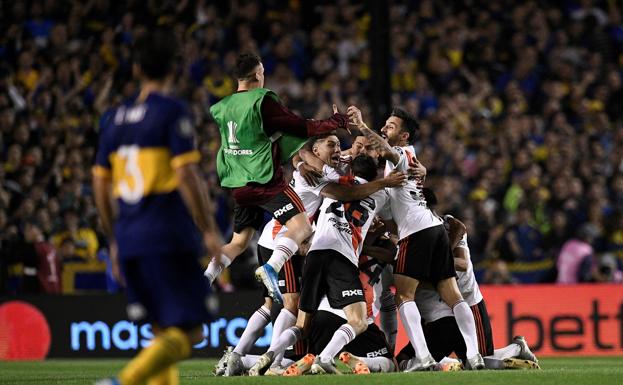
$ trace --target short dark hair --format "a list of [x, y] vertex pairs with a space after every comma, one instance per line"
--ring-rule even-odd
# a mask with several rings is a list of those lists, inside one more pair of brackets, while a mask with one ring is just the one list
[[149, 79], [158, 80], [164, 79], [173, 69], [177, 53], [177, 44], [175, 36], [171, 30], [159, 28], [154, 31], [146, 33], [138, 39], [135, 44], [135, 53], [134, 62], [140, 66], [142, 74]]
[[419, 123], [415, 117], [404, 109], [398, 107], [394, 107], [392, 111], [390, 116], [394, 116], [401, 119], [402, 121], [401, 129], [405, 131], [409, 134], [408, 142], [412, 143], [416, 140], [419, 129]]
[[330, 132], [321, 134], [312, 137], [308, 140], [304, 146], [304, 149], [311, 151], [313, 147], [318, 141], [323, 140], [329, 137], [330, 136], [338, 136], [333, 132]]
[[367, 155], [359, 155], [353, 159], [351, 163], [351, 169], [354, 175], [362, 178], [368, 181], [371, 181], [375, 179], [377, 174], [377, 164], [373, 158]]
[[237, 57], [235, 74], [238, 79], [250, 79], [254, 75], [256, 67], [261, 63], [261, 58], [257, 54], [251, 53], [242, 53]]

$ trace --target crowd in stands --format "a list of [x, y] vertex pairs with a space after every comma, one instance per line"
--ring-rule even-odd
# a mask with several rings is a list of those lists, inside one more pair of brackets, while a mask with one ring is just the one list
[[[467, 0], [447, 2], [391, 0], [390, 7], [390, 49], [392, 102], [419, 117], [421, 126], [416, 149], [428, 171], [427, 184], [435, 189], [439, 202], [438, 212], [453, 214], [467, 224], [469, 247], [482, 283], [622, 281], [623, 240], [623, 10], [617, 1], [489, 1]], [[219, 146], [218, 131], [208, 114], [210, 105], [236, 90], [231, 72], [240, 51], [257, 51], [262, 57], [267, 77], [266, 86], [276, 91], [286, 105], [306, 118], [327, 118], [335, 101], [343, 112], [349, 104], [359, 105], [370, 123], [371, 52], [367, 40], [371, 19], [362, 2], [350, 0], [315, 2], [266, 0], [215, 2], [203, 0], [161, 1], [43, 0], [0, 3], [0, 292], [71, 292], [75, 289], [116, 289], [113, 281], [106, 283], [107, 243], [101, 231], [90, 187], [90, 169], [97, 144], [99, 119], [106, 109], [136, 92], [137, 85], [132, 79], [132, 41], [158, 23], [173, 25], [180, 49], [175, 85], [176, 94], [190, 103], [203, 157], [201, 166], [218, 209], [218, 221], [225, 236], [231, 233], [232, 208], [229, 194], [218, 186], [214, 158]]]

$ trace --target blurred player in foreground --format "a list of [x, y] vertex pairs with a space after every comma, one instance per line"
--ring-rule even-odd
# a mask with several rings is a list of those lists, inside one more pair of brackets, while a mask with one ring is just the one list
[[209, 320], [208, 303], [209, 288], [198, 260], [203, 250], [202, 237], [210, 253], [219, 253], [222, 243], [214, 222], [207, 190], [200, 176], [198, 165], [201, 156], [196, 149], [194, 131], [188, 111], [182, 102], [166, 95], [175, 56], [176, 41], [172, 32], [157, 30], [137, 41], [134, 74], [142, 82], [139, 94], [113, 110], [109, 121], [103, 125], [93, 175], [93, 181], [96, 203], [106, 234], [109, 238], [115, 274], [125, 280], [128, 302], [128, 317], [135, 321], [151, 321], [155, 339], [121, 370], [116, 378], [99, 381], [98, 385], [110, 384], [129, 385], [141, 384], [176, 385], [180, 381], [175, 363], [190, 356], [192, 346], [203, 339], [202, 323]]

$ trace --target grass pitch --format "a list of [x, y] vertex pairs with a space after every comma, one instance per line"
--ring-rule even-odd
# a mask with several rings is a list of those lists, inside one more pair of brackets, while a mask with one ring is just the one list
[[[511, 385], [520, 384], [539, 385], [543, 384], [564, 385], [614, 385], [623, 384], [623, 357], [595, 358], [575, 357], [573, 358], [544, 358], [539, 362], [543, 370], [515, 370], [468, 372], [443, 372], [373, 374], [366, 376], [307, 376], [295, 378], [273, 377], [236, 377], [232, 378], [214, 377], [211, 373], [216, 360], [197, 359], [185, 361], [180, 365], [181, 385], [215, 384], [232, 385], [236, 384], [255, 385], [269, 384], [340, 385], [364, 385], [368, 384], [391, 385], [397, 384], [454, 385]], [[97, 379], [113, 375], [122, 367], [126, 360], [104, 360], [49, 360], [41, 362], [0, 362], [0, 384], [5, 385], [61, 385], [90, 385]]]

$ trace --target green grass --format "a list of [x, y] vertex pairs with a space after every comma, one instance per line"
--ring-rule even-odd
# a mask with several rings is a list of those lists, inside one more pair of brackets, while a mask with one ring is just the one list
[[[520, 384], [539, 385], [543, 384], [578, 385], [592, 384], [605, 385], [623, 384], [623, 357], [600, 358], [573, 357], [575, 358], [548, 358], [540, 360], [542, 371], [526, 370], [435, 373], [409, 373], [375, 374], [367, 376], [307, 376], [300, 378], [285, 378], [265, 377], [255, 378], [243, 377], [231, 378], [213, 377], [211, 373], [215, 360], [202, 360], [198, 359], [186, 361], [180, 365], [181, 385], [202, 384], [222, 384], [226, 385], [243, 384], [251, 385], [260, 384], [290, 384], [355, 385], [373, 384], [392, 385], [396, 384], [455, 385], [481, 385], [496, 384], [511, 385]], [[44, 385], [52, 384], [75, 385], [92, 384], [96, 379], [112, 375], [123, 366], [126, 360], [103, 360], [49, 360], [41, 362], [0, 362], [0, 385]]]

